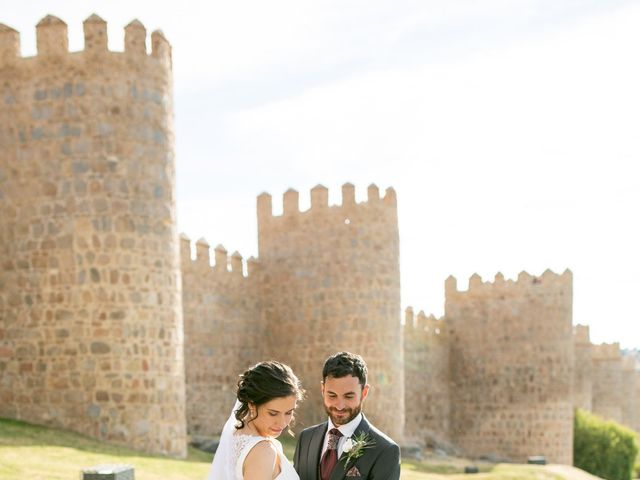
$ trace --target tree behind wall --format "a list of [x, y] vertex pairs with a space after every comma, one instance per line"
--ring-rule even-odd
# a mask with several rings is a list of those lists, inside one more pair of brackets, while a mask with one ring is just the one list
[[574, 465], [590, 473], [608, 480], [629, 480], [633, 478], [634, 465], [637, 459], [639, 448], [635, 432], [613, 421], [606, 421], [599, 417], [582, 410], [578, 409], [575, 415], [574, 442]]

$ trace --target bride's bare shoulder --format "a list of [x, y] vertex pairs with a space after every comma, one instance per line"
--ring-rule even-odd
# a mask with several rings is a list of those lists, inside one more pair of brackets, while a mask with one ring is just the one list
[[272, 479], [274, 471], [278, 468], [278, 453], [276, 445], [271, 441], [266, 439], [259, 442], [248, 452], [243, 465], [243, 475], [245, 479], [260, 480], [265, 479]]

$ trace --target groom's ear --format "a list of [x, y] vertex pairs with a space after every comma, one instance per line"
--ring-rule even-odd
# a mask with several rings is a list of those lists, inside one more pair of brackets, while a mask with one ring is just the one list
[[371, 385], [367, 384], [363, 387], [362, 392], [362, 400], [360, 401], [364, 401], [367, 397], [369, 392], [370, 386]]
[[321, 384], [321, 396], [324, 397], [324, 392], [325, 386], [324, 381], [321, 381], [320, 386]]

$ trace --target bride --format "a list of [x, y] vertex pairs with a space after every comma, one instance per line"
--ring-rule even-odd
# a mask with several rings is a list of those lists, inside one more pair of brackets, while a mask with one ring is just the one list
[[276, 438], [289, 426], [298, 401], [302, 400], [304, 392], [298, 379], [289, 366], [275, 361], [260, 362], [240, 375], [237, 391], [237, 400], [230, 417], [224, 426], [207, 480], [300, 480], [292, 465], [284, 455], [281, 443]]

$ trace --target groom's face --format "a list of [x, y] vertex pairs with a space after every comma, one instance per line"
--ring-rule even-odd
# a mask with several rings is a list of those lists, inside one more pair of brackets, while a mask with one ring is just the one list
[[334, 425], [339, 426], [347, 423], [353, 419], [361, 412], [362, 404], [368, 395], [369, 385], [361, 386], [357, 377], [348, 375], [348, 376], [338, 378], [332, 377], [326, 377], [322, 385], [322, 394], [324, 406], [326, 411]]

